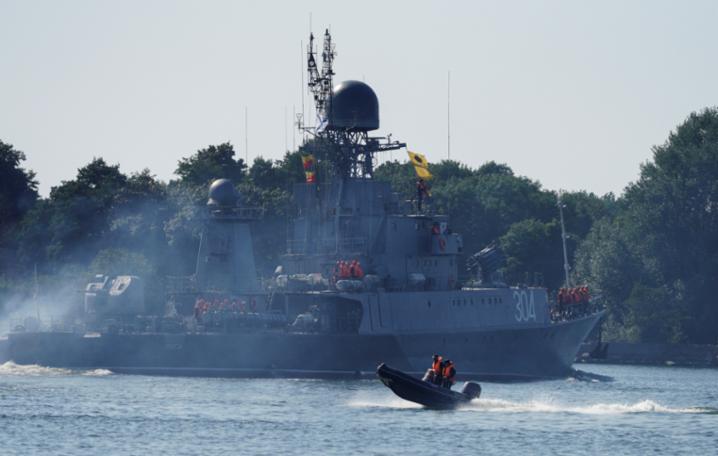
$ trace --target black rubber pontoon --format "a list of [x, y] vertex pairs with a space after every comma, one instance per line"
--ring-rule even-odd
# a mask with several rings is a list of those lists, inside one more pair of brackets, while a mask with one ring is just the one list
[[396, 395], [406, 400], [423, 405], [429, 408], [440, 409], [450, 409], [469, 402], [473, 399], [480, 397], [481, 389], [480, 384], [473, 382], [466, 382], [460, 392], [448, 389], [417, 378], [390, 367], [383, 363], [377, 367], [377, 374], [384, 385], [391, 389]]

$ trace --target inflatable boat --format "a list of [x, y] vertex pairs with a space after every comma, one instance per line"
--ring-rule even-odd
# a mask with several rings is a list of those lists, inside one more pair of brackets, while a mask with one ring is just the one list
[[422, 380], [390, 367], [383, 363], [377, 367], [377, 374], [383, 384], [389, 388], [398, 396], [406, 400], [423, 405], [428, 408], [439, 409], [451, 409], [467, 403], [481, 395], [481, 386], [475, 382], [465, 382], [460, 391], [456, 391]]

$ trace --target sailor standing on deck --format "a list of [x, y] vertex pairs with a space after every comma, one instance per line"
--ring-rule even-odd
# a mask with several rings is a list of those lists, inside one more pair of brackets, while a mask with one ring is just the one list
[[350, 275], [352, 278], [357, 279], [361, 279], [365, 276], [359, 262], [356, 259], [351, 262], [349, 267]]
[[418, 212], [422, 212], [422, 203], [424, 198], [428, 196], [428, 188], [425, 182], [422, 178], [419, 178], [416, 183], [417, 197], [417, 204]]

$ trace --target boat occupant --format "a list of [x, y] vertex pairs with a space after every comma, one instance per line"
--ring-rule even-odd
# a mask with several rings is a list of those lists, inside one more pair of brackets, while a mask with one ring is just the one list
[[441, 384], [442, 372], [442, 356], [437, 354], [432, 355], [432, 363], [427, 380], [432, 383], [439, 385]]
[[442, 372], [443, 379], [443, 386], [449, 389], [452, 387], [455, 382], [456, 370], [453, 361], [447, 360], [444, 365]]

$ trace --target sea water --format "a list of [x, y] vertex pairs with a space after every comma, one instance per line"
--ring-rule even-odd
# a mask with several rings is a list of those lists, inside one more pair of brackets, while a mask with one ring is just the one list
[[110, 455], [373, 454], [407, 454], [420, 455], [449, 454], [551, 455], [612, 454], [686, 454], [701, 456], [718, 454], [718, 370], [668, 367], [581, 365], [583, 370], [610, 377], [612, 381], [573, 379], [507, 384], [484, 382], [481, 398], [455, 411], [432, 411], [400, 399], [377, 380], [235, 379], [192, 378], [117, 375], [105, 370], [77, 371], [7, 363], [0, 365], [0, 455]]

